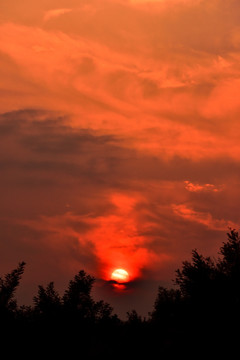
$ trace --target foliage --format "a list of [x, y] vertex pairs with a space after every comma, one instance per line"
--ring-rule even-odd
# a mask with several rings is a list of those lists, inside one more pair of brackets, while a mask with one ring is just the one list
[[216, 275], [216, 266], [213, 261], [210, 257], [205, 257], [197, 252], [197, 250], [192, 250], [192, 262], [184, 261], [183, 263], [182, 270], [177, 269], [176, 272], [177, 273], [176, 280], [176, 284], [180, 286], [181, 293], [184, 297], [189, 298], [193, 301], [201, 302], [205, 300], [206, 295], [208, 296], [211, 291]]
[[223, 244], [220, 248], [220, 255], [223, 257], [219, 259], [218, 266], [219, 270], [227, 276], [232, 278], [239, 277], [240, 271], [240, 240], [238, 232], [234, 230], [231, 230], [228, 234], [227, 232], [228, 237], [228, 241], [223, 243]]
[[138, 325], [142, 322], [142, 318], [137, 312], [134, 308], [132, 311], [128, 312], [127, 313], [127, 319], [128, 323], [129, 323], [133, 325]]
[[94, 277], [87, 275], [85, 271], [81, 270], [77, 275], [75, 275], [74, 279], [69, 282], [68, 288], [65, 292], [63, 298], [63, 305], [66, 311], [73, 313], [77, 313], [79, 317], [87, 319], [94, 319], [95, 313], [95, 303], [91, 295], [92, 288], [95, 281]]
[[56, 313], [58, 313], [61, 307], [61, 300], [60, 296], [54, 287], [54, 283], [50, 282], [45, 289], [43, 286], [39, 286], [37, 296], [34, 297], [33, 302], [34, 300], [35, 309], [38, 313], [50, 316]]
[[96, 302], [94, 306], [94, 310], [96, 319], [101, 321], [105, 321], [111, 319], [112, 319], [112, 315], [113, 309], [110, 305], [102, 300], [101, 300], [97, 302]]
[[230, 304], [234, 300], [235, 304], [240, 302], [240, 239], [238, 234], [235, 230], [231, 230], [227, 235], [229, 240], [220, 247], [220, 256], [215, 262], [209, 257], [202, 256], [194, 249], [192, 253], [192, 262], [184, 261], [183, 264], [182, 269], [177, 271], [176, 282], [179, 286], [182, 294], [186, 300], [188, 299], [192, 302], [211, 305], [215, 307]]
[[152, 313], [150, 313], [151, 317], [154, 322], [167, 322], [172, 321], [172, 320], [177, 314], [181, 305], [182, 300], [180, 291], [175, 289], [168, 289], [164, 287], [160, 286], [158, 289], [158, 292], [157, 297], [154, 304], [154, 309]]
[[17, 302], [14, 298], [15, 292], [18, 286], [23, 273], [24, 272], [25, 264], [26, 263], [23, 262], [19, 263], [18, 267], [11, 272], [7, 274], [6, 274], [4, 278], [0, 278], [0, 311], [4, 311], [8, 310], [11, 311], [16, 310], [17, 306]]

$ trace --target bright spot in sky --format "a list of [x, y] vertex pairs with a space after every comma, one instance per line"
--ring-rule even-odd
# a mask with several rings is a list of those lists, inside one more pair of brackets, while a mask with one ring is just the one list
[[127, 271], [123, 269], [117, 269], [113, 271], [112, 276], [111, 275], [112, 280], [114, 280], [121, 283], [122, 282], [127, 282], [129, 277], [129, 275]]

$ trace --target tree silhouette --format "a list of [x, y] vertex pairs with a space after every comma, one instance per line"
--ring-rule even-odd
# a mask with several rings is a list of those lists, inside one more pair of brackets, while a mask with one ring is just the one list
[[58, 314], [61, 308], [61, 300], [60, 296], [54, 287], [54, 283], [50, 282], [45, 289], [42, 285], [38, 287], [38, 292], [37, 296], [35, 296], [33, 300], [35, 305], [35, 311], [36, 311], [41, 315], [43, 315], [47, 317], [51, 317]]
[[192, 253], [192, 261], [184, 261], [181, 270], [178, 269], [176, 273], [176, 282], [179, 286], [181, 293], [184, 306], [184, 312], [182, 309], [182, 315], [184, 315], [183, 332], [195, 346], [200, 346], [199, 339], [206, 344], [216, 344], [220, 342], [228, 345], [236, 340], [237, 335], [235, 323], [240, 322], [240, 240], [237, 230], [231, 230], [227, 235], [228, 239], [220, 248], [218, 259], [214, 260], [199, 254], [195, 249]]
[[164, 287], [161, 286], [158, 288], [158, 292], [157, 297], [154, 304], [154, 309], [152, 313], [150, 313], [151, 319], [155, 322], [159, 322], [169, 325], [179, 312], [182, 300], [181, 294], [180, 290], [172, 289], [168, 289]]
[[64, 310], [68, 313], [78, 317], [78, 319], [104, 322], [112, 320], [118, 321], [116, 314], [112, 315], [113, 309], [110, 305], [102, 300], [95, 302], [91, 294], [95, 278], [90, 275], [86, 274], [85, 270], [81, 270], [69, 283], [68, 288], [65, 292], [62, 299]]
[[134, 308], [132, 311], [128, 312], [127, 313], [127, 319], [128, 323], [132, 325], [137, 326], [142, 323], [142, 318], [137, 312]]
[[223, 243], [222, 247], [220, 249], [220, 255], [223, 257], [219, 259], [218, 266], [219, 271], [223, 273], [226, 277], [232, 281], [234, 281], [235, 285], [239, 288], [239, 282], [238, 282], [240, 275], [240, 240], [238, 232], [235, 230], [231, 230], [230, 233], [227, 233], [228, 237], [228, 241]]
[[65, 292], [63, 298], [63, 305], [66, 312], [73, 315], [78, 317], [78, 319], [85, 319], [92, 320], [95, 318], [96, 310], [96, 306], [94, 301], [91, 295], [92, 288], [95, 281], [95, 278], [90, 275], [87, 275], [85, 271], [81, 270], [77, 275], [75, 275], [74, 279], [69, 282], [68, 288]]
[[94, 312], [95, 318], [97, 321], [104, 322], [108, 322], [111, 320], [117, 320], [117, 318], [116, 314], [112, 315], [113, 309], [110, 305], [102, 300], [95, 302], [94, 307]]
[[192, 251], [192, 262], [186, 261], [183, 262], [182, 270], [178, 269], [176, 271], [176, 284], [180, 286], [181, 293], [184, 297], [189, 299], [193, 302], [201, 303], [206, 300], [209, 300], [209, 296], [214, 288], [214, 282], [216, 275], [216, 265], [210, 257], [205, 257], [199, 254], [196, 249]]
[[240, 240], [239, 233], [235, 229], [231, 230], [231, 228], [229, 233], [227, 233], [228, 237], [228, 241], [223, 243], [220, 249], [220, 254], [221, 256], [218, 261], [217, 267], [219, 275], [218, 283], [221, 290], [221, 299], [228, 317], [240, 318], [240, 253]]
[[227, 233], [228, 241], [223, 243], [219, 252], [220, 256], [215, 262], [209, 257], [202, 256], [195, 250], [192, 251], [192, 262], [184, 261], [183, 264], [182, 269], [176, 271], [176, 281], [184, 298], [192, 303], [201, 304], [202, 308], [204, 304], [215, 308], [229, 305], [240, 304], [240, 240], [238, 232], [234, 229]]
[[23, 262], [19, 263], [18, 267], [11, 272], [7, 274], [6, 274], [4, 278], [0, 278], [0, 312], [12, 311], [16, 310], [17, 306], [17, 302], [14, 298], [15, 292], [18, 286], [23, 273], [24, 273], [25, 263], [26, 262]]
[[237, 327], [240, 320], [240, 238], [238, 232], [230, 229], [227, 240], [220, 248], [218, 258], [214, 259], [201, 255], [195, 248], [192, 252], [191, 261], [183, 261], [181, 269], [176, 269], [175, 287], [168, 289], [159, 285], [157, 296], [148, 320], [142, 320], [141, 316], [134, 310], [127, 312], [127, 321], [121, 321], [113, 312], [113, 308], [103, 300], [95, 301], [92, 295], [92, 289], [96, 279], [83, 270], [79, 271], [69, 283], [67, 288], [62, 297], [57, 292], [52, 281], [45, 287], [39, 285], [37, 294], [33, 300], [35, 305], [18, 307], [15, 297], [15, 292], [24, 271], [25, 263], [20, 263], [17, 268], [0, 279], [0, 319], [4, 336], [0, 336], [0, 345], [10, 348], [12, 343], [19, 346], [25, 343], [26, 338], [37, 349], [42, 349], [42, 356], [48, 355], [48, 348], [52, 348], [55, 358], [57, 348], [59, 357], [64, 350], [67, 358], [72, 358], [78, 352], [82, 358], [90, 359], [103, 358], [134, 358], [142, 356], [149, 358], [156, 358], [156, 353], [163, 358], [184, 355], [188, 349], [194, 357], [202, 349], [206, 355], [210, 346], [214, 351], [220, 346], [228, 349], [238, 343], [240, 332]]

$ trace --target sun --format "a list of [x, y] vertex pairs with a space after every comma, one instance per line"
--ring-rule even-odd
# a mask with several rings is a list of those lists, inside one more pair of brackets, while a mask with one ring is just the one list
[[123, 283], [128, 281], [129, 277], [129, 275], [127, 271], [123, 269], [117, 269], [112, 272], [111, 279], [117, 281], [119, 283]]

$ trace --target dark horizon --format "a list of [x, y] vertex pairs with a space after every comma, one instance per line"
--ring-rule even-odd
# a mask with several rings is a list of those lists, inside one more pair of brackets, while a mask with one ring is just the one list
[[[160, 282], [156, 280], [152, 281], [134, 281], [131, 283], [127, 284], [127, 288], [123, 290], [117, 290], [113, 288], [110, 282], [105, 280], [95, 278], [96, 281], [93, 288], [93, 297], [96, 301], [103, 299], [112, 305], [115, 313], [123, 320], [126, 320], [126, 313], [134, 308], [140, 316], [147, 318], [149, 313], [153, 308], [156, 295], [159, 285], [168, 288], [175, 287], [177, 286], [173, 286], [173, 279], [166, 281], [162, 281]], [[25, 273], [21, 281], [21, 285], [17, 291], [16, 296], [19, 305], [33, 306], [33, 299], [36, 294], [39, 285], [46, 286], [49, 282], [53, 281], [57, 290], [61, 296], [63, 295], [67, 285], [71, 278], [55, 281], [54, 278], [45, 279], [45, 281], [40, 283], [32, 282], [30, 286], [24, 278], [25, 275], [28, 271], [28, 264], [26, 264]], [[0, 274], [0, 276], [4, 274]]]
[[176, 289], [159, 286], [153, 308], [149, 313], [149, 318], [144, 318], [134, 309], [127, 312], [127, 318], [122, 320], [115, 314], [111, 305], [103, 300], [95, 301], [92, 295], [94, 278], [81, 269], [69, 282], [62, 297], [58, 292], [53, 282], [38, 287], [38, 291], [34, 298], [33, 306], [18, 306], [15, 297], [16, 290], [19, 285], [26, 266], [25, 262], [19, 263], [17, 267], [0, 279], [0, 317], [2, 328], [0, 344], [2, 349], [7, 348], [9, 353], [27, 356], [37, 349], [38, 355], [49, 354], [61, 354], [65, 353], [71, 358], [78, 353], [86, 359], [96, 359], [103, 355], [105, 359], [115, 358], [119, 359], [124, 355], [126, 359], [142, 355], [155, 358], [158, 353], [162, 356], [184, 355], [192, 357], [194, 351], [199, 356], [217, 354], [226, 351], [228, 355], [235, 354], [238, 347], [239, 329], [235, 326], [240, 320], [240, 237], [236, 230], [230, 229], [226, 239], [220, 247], [218, 260], [201, 254], [196, 249], [192, 250], [191, 261], [183, 260], [181, 269], [177, 269], [175, 281], [178, 286]]
[[[194, 251], [198, 251], [197, 249], [193, 249], [190, 253], [191, 257], [191, 260], [187, 259], [183, 259], [179, 268], [174, 271], [175, 276], [168, 282], [154, 282], [155, 290], [152, 281], [146, 288], [146, 282], [140, 280], [136, 281], [124, 282], [112, 280], [107, 281], [102, 279], [98, 279], [90, 274], [87, 274], [94, 279], [94, 285], [92, 288], [92, 296], [95, 302], [103, 300], [110, 304], [113, 309], [114, 314], [118, 316], [120, 320], [125, 321], [127, 320], [127, 314], [133, 310], [143, 319], [147, 320], [151, 317], [151, 313], [154, 309], [156, 298], [159, 288], [164, 288], [168, 290], [179, 290], [179, 285], [176, 280], [178, 272], [184, 267], [185, 262], [194, 263], [193, 257]], [[72, 279], [68, 279], [65, 283], [59, 290], [58, 286], [53, 279], [49, 279], [43, 284], [35, 284], [34, 290], [36, 291], [30, 294], [30, 290], [34, 289], [27, 289], [22, 286], [18, 290], [16, 294], [16, 299], [19, 306], [34, 306], [34, 300], [39, 286], [43, 286], [45, 288], [50, 282], [54, 283], [55, 288], [61, 297], [63, 296], [67, 286]], [[222, 248], [226, 242], [222, 240], [220, 249], [215, 256], [205, 256], [205, 259], [211, 259], [216, 265], [219, 261]], [[230, 234], [235, 234], [238, 241], [238, 232], [234, 229], [230, 229], [228, 233], [226, 233], [229, 239]], [[124, 285], [124, 288], [114, 288], [114, 284]], [[26, 290], [28, 290], [28, 295], [25, 302], [23, 294], [26, 294]], [[139, 297], [139, 294], [143, 294], [146, 296]], [[27, 269], [27, 264], [25, 263], [25, 272]], [[152, 293], [148, 293], [149, 288]], [[80, 269], [79, 271], [84, 271], [84, 269]], [[24, 276], [21, 282], [24, 282]], [[63, 285], [62, 282], [59, 284]]]

